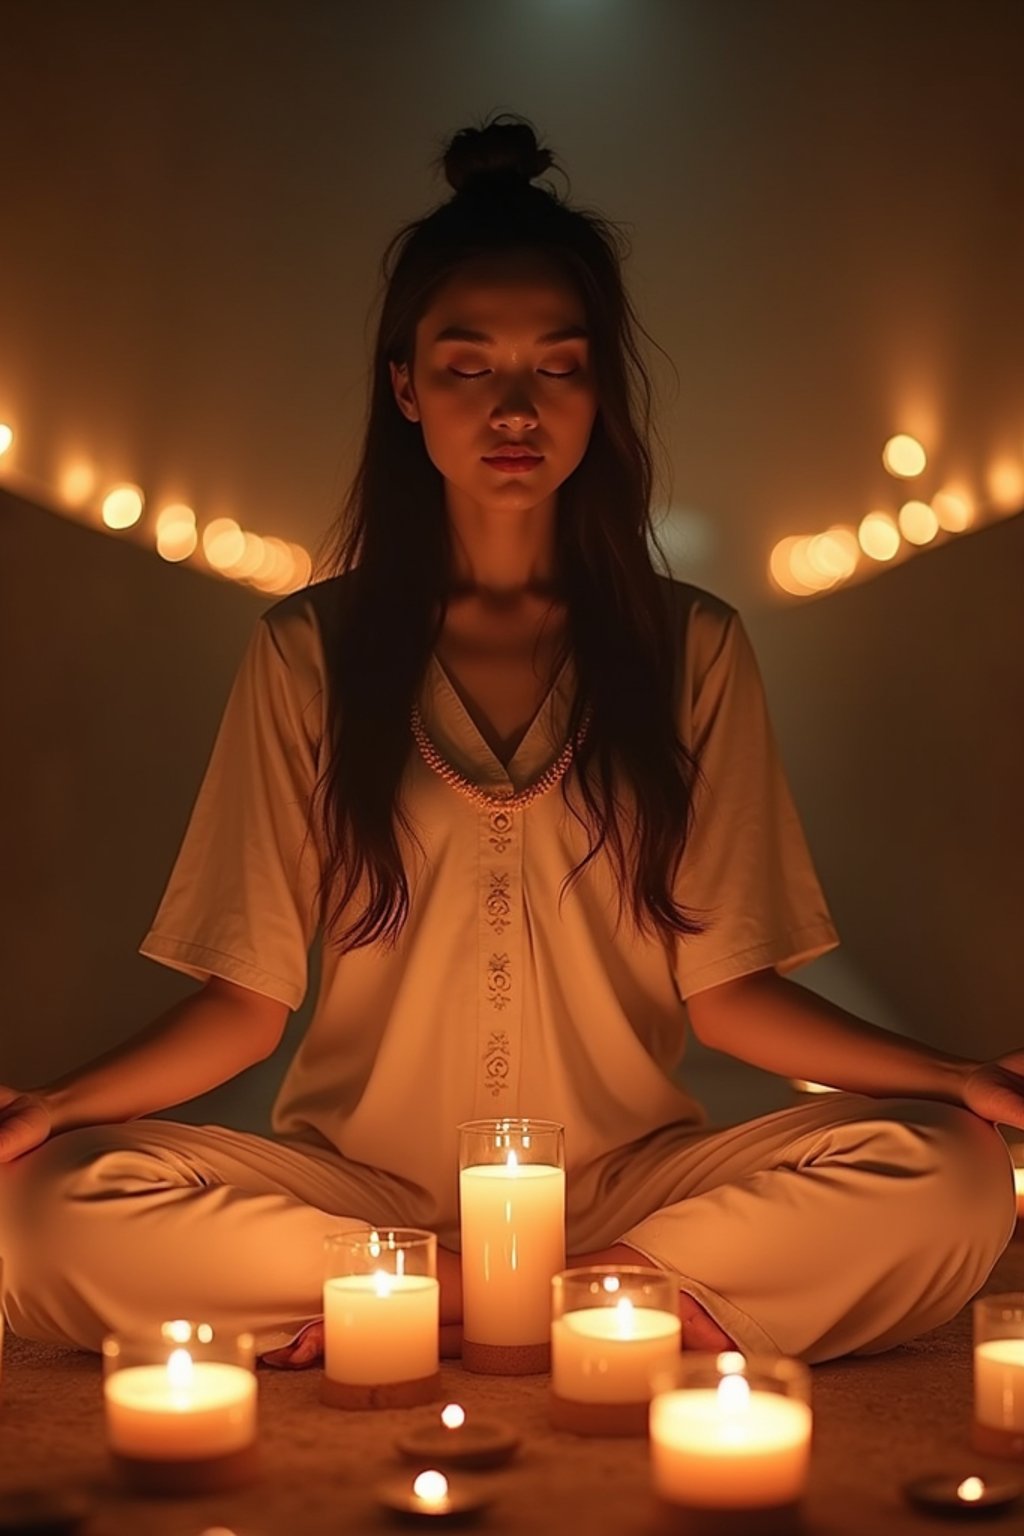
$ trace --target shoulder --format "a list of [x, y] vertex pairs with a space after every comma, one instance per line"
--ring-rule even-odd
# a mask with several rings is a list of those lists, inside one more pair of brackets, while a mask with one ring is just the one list
[[671, 632], [691, 677], [701, 678], [719, 656], [730, 650], [742, 633], [742, 621], [737, 609], [721, 597], [705, 589], [659, 572], [656, 579], [669, 615]]
[[321, 658], [324, 651], [331, 650], [343, 614], [352, 595], [352, 573], [346, 572], [308, 585], [289, 594], [264, 610], [259, 620], [280, 655], [290, 664], [300, 665], [311, 657]]

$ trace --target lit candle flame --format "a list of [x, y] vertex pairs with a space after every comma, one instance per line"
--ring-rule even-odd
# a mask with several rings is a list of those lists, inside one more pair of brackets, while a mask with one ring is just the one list
[[982, 1498], [986, 1490], [984, 1480], [973, 1475], [960, 1483], [956, 1491], [959, 1498], [966, 1502], [975, 1502]]
[[189, 1389], [192, 1385], [193, 1373], [193, 1361], [188, 1349], [178, 1348], [172, 1351], [167, 1360], [167, 1373], [172, 1405], [179, 1408], [187, 1408], [189, 1401]]
[[634, 1305], [628, 1297], [622, 1297], [616, 1303], [615, 1307], [617, 1335], [621, 1338], [631, 1338], [634, 1334]]
[[462, 1427], [466, 1417], [464, 1410], [459, 1404], [452, 1403], [445, 1406], [441, 1414], [442, 1421], [447, 1429], [456, 1429]]
[[511, 1173], [515, 1173], [518, 1168], [518, 1159], [515, 1150], [513, 1149], [508, 1152], [506, 1163], [506, 1168]]
[[746, 1412], [749, 1408], [750, 1390], [746, 1377], [739, 1374], [728, 1374], [720, 1380], [717, 1391], [718, 1405], [722, 1411], [729, 1414]]
[[373, 1276], [374, 1286], [376, 1294], [380, 1297], [386, 1297], [390, 1296], [393, 1288], [393, 1277], [385, 1271], [376, 1271]]
[[616, 1276], [605, 1276], [602, 1281], [603, 1289], [607, 1292], [611, 1293], [620, 1290], [620, 1279]]
[[427, 1470], [420, 1473], [415, 1479], [413, 1485], [413, 1494], [426, 1505], [437, 1507], [446, 1502], [448, 1494], [448, 1479], [438, 1470]]

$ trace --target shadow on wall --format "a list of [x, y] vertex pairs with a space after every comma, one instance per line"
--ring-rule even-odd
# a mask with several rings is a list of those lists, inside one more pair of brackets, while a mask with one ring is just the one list
[[[799, 972], [799, 980], [874, 1020], [967, 1055], [996, 1054], [1024, 1038], [1019, 1019], [1024, 686], [1024, 518], [1018, 517], [820, 601], [746, 615], [761, 661], [786, 767], [845, 947]], [[156, 559], [144, 549], [51, 515], [0, 492], [8, 788], [3, 803], [3, 1021], [0, 1030], [0, 1082], [29, 1087], [53, 1079], [124, 1039], [196, 987], [193, 981], [136, 954], [171, 869], [242, 650], [267, 598]], [[309, 1017], [316, 986], [315, 956], [307, 998], [275, 1056], [223, 1087], [167, 1115], [264, 1131], [277, 1081]], [[693, 1047], [687, 1078], [717, 1119], [736, 1119], [790, 1102], [784, 1083]]]

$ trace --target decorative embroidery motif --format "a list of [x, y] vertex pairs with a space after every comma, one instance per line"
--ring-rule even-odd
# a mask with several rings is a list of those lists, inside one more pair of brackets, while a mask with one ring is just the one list
[[511, 908], [511, 901], [509, 891], [509, 873], [490, 871], [490, 886], [485, 905], [488, 922], [496, 934], [501, 935], [509, 924]]
[[508, 1087], [507, 1080], [509, 1069], [510, 1045], [508, 1034], [503, 1031], [492, 1031], [483, 1058], [486, 1084], [492, 1096], [496, 1097]]
[[499, 1011], [505, 1008], [510, 1000], [508, 995], [511, 984], [511, 977], [509, 973], [510, 958], [507, 953], [490, 955], [488, 963], [488, 987], [489, 999], [493, 1007]]
[[511, 842], [511, 829], [513, 825], [512, 813], [506, 810], [500, 809], [490, 813], [488, 819], [492, 834], [489, 839], [492, 847], [499, 853], [504, 853]]

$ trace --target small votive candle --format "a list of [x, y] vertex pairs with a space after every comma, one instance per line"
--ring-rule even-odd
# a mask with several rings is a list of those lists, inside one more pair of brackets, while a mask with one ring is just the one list
[[448, 1403], [441, 1412], [405, 1428], [396, 1442], [398, 1451], [407, 1458], [425, 1464], [478, 1470], [502, 1465], [514, 1455], [520, 1444], [520, 1437], [510, 1426], [499, 1421], [467, 1415], [459, 1403]]
[[414, 1477], [410, 1483], [408, 1476], [390, 1480], [377, 1491], [380, 1501], [388, 1508], [405, 1516], [434, 1519], [444, 1524], [450, 1518], [470, 1515], [486, 1506], [492, 1498], [490, 1490], [477, 1484], [451, 1480], [437, 1468], [427, 1468]]
[[653, 1374], [673, 1364], [681, 1349], [681, 1327], [678, 1311], [678, 1281], [665, 1271], [638, 1266], [601, 1266], [565, 1270], [552, 1280], [552, 1348], [551, 1417], [554, 1427], [579, 1434], [608, 1435], [646, 1435]]
[[232, 1488], [249, 1481], [256, 1471], [257, 1439], [257, 1390], [253, 1336], [222, 1334], [209, 1324], [178, 1320], [161, 1324], [148, 1335], [111, 1334], [103, 1341], [104, 1391], [108, 1447], [117, 1470], [134, 1490], [151, 1494], [192, 1495]]
[[783, 1357], [748, 1357], [732, 1350], [718, 1354], [681, 1354], [672, 1367], [656, 1379], [649, 1413], [653, 1490], [668, 1505], [686, 1510], [698, 1524], [715, 1529], [754, 1529], [749, 1520], [757, 1516], [757, 1530], [787, 1530], [796, 1518], [808, 1477], [812, 1427], [809, 1369], [801, 1362]]
[[515, 1375], [544, 1372], [550, 1366], [551, 1279], [565, 1267], [565, 1204], [564, 1127], [554, 1122], [528, 1119], [468, 1121], [459, 1127], [461, 1256], [463, 1295], [463, 1367], [474, 1372]]
[[436, 1274], [437, 1235], [418, 1228], [377, 1229], [366, 1225], [330, 1234], [325, 1240], [323, 1402], [334, 1407], [357, 1409], [412, 1406], [434, 1400], [440, 1393], [439, 1338], [439, 1285]]
[[974, 1302], [974, 1419], [972, 1441], [977, 1450], [994, 1455], [1024, 1459], [1024, 1293], [1004, 1293], [980, 1298]]

